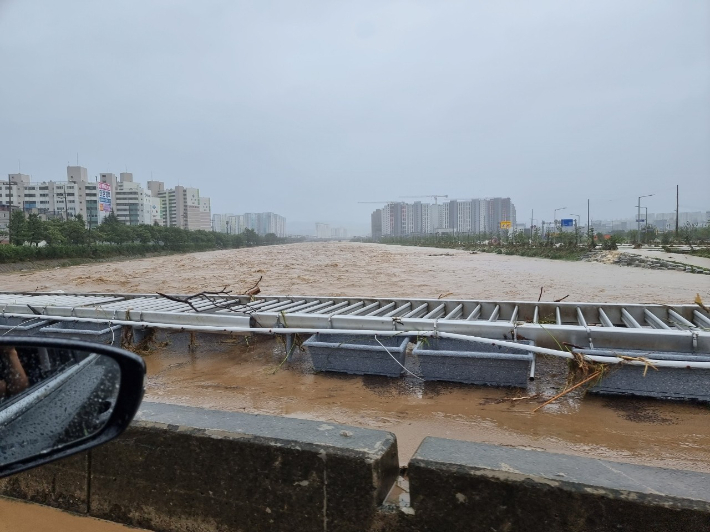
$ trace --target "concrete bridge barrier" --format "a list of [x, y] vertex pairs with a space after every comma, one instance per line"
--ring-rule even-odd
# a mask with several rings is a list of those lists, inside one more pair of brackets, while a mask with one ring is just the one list
[[409, 464], [411, 503], [416, 513], [409, 521], [412, 530], [427, 531], [460, 530], [473, 531], [579, 532], [634, 531], [643, 532], [710, 531], [710, 475], [686, 471], [672, 470], [498, 446], [426, 437]]
[[84, 454], [1, 480], [0, 493], [10, 496], [122, 523], [158, 531], [272, 530], [295, 531], [357, 531], [369, 528], [399, 471], [396, 438], [390, 433], [321, 422], [217, 411], [145, 402], [132, 426], [117, 440]]
[[557, 454], [436, 438], [426, 438], [408, 465], [410, 507], [382, 503], [398, 475], [397, 441], [390, 433], [315, 421], [225, 412], [145, 402], [130, 429], [114, 442], [77, 456], [0, 480], [0, 494], [157, 531], [323, 531], [418, 532], [460, 530], [477, 532], [540, 531], [710, 532], [710, 474], [639, 466]]

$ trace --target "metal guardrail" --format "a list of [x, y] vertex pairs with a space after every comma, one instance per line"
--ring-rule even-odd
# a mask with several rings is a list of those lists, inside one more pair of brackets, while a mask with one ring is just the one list
[[[710, 353], [710, 313], [696, 305], [618, 304], [569, 302], [543, 302], [394, 298], [287, 296], [266, 296], [255, 298], [218, 294], [190, 299], [189, 304], [153, 294], [104, 294], [0, 292], [0, 314], [42, 315], [51, 318], [93, 318], [107, 321], [118, 320], [138, 322], [147, 326], [159, 323], [187, 330], [194, 326], [270, 328], [274, 327], [365, 330], [441, 331], [500, 339], [532, 339], [539, 345], [555, 345], [564, 341], [581, 347], [631, 349], [696, 353]], [[190, 296], [172, 295], [179, 300]]]

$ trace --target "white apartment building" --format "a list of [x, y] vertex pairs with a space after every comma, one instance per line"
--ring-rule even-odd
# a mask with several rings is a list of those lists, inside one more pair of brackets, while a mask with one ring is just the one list
[[450, 206], [448, 202], [447, 203], [431, 205], [432, 211], [432, 232], [436, 232], [442, 229], [449, 229], [450, 227], [449, 210]]
[[199, 189], [190, 187], [177, 186], [173, 188], [160, 190], [161, 186], [156, 186], [153, 181], [153, 190], [159, 190], [158, 195], [160, 203], [160, 212], [162, 225], [169, 227], [178, 227], [188, 230], [212, 230], [211, 202], [208, 197], [200, 196]]
[[457, 222], [456, 226], [459, 232], [468, 233], [472, 232], [472, 214], [473, 200], [469, 201], [457, 201]]
[[[147, 189], [133, 181], [133, 173], [125, 172], [118, 175], [108, 172], [99, 174], [100, 182], [89, 181], [87, 169], [79, 166], [67, 166], [67, 181], [52, 181], [32, 182], [29, 175], [19, 173], [8, 175], [8, 180], [0, 183], [0, 205], [12, 206], [28, 213], [35, 212], [48, 219], [69, 219], [81, 215], [89, 228], [97, 226], [108, 212], [112, 212], [124, 223], [129, 225], [148, 224], [174, 225], [188, 229], [211, 229], [211, 206], [209, 197], [201, 196], [197, 188], [179, 187], [166, 191], [163, 182], [149, 180]], [[176, 194], [180, 196], [180, 201], [176, 202]]]
[[227, 228], [227, 218], [231, 215], [227, 214], [212, 214], [212, 230], [215, 232], [228, 233]]
[[226, 223], [226, 232], [230, 234], [239, 234], [244, 232], [246, 228], [246, 224], [245, 215], [233, 215], [229, 214], [227, 218]]
[[127, 225], [153, 224], [159, 212], [159, 200], [152, 197], [149, 190], [144, 189], [139, 183], [133, 181], [133, 173], [120, 173], [120, 179], [116, 181], [115, 174], [101, 174], [101, 181], [112, 185], [113, 195], [112, 209], [120, 221]]
[[205, 196], [201, 196], [199, 202], [199, 229], [208, 231], [212, 229], [211, 216], [211, 203], [210, 198]]
[[329, 224], [321, 223], [315, 223], [315, 237], [321, 239], [330, 238], [331, 234], [330, 232], [330, 228]]
[[162, 225], [169, 227], [179, 227], [185, 229], [197, 226], [199, 219], [199, 191], [195, 188], [177, 186], [171, 189], [165, 189], [159, 193], [161, 204]]
[[428, 204], [417, 202], [410, 204], [398, 202], [389, 203], [377, 210], [381, 212], [381, 220], [372, 218], [372, 235], [380, 234], [380, 220], [381, 222], [381, 236], [406, 236], [412, 234], [428, 234], [440, 232], [475, 233], [498, 233], [501, 221], [510, 221], [514, 228], [516, 223], [515, 208], [509, 198], [491, 198], [487, 199], [453, 200], [442, 204]]
[[273, 234], [279, 237], [285, 237], [286, 235], [285, 218], [272, 212], [258, 213], [258, 228], [257, 233], [261, 235]]
[[262, 236], [273, 233], [278, 237], [286, 237], [285, 217], [269, 212], [268, 212], [266, 213], [246, 213], [242, 215], [226, 214], [216, 214], [212, 216], [212, 231], [221, 232], [231, 234], [239, 234], [244, 232], [247, 228], [252, 230]]
[[212, 217], [212, 231], [230, 234], [238, 234], [244, 231], [245, 227], [244, 219], [244, 215], [236, 215], [230, 213], [226, 214], [214, 214]]
[[381, 234], [383, 235], [390, 236], [394, 234], [394, 219], [395, 203], [386, 203], [381, 210], [382, 219], [381, 222]]
[[164, 182], [159, 181], [149, 180], [147, 183], [147, 188], [152, 196], [158, 197], [160, 192], [163, 192], [165, 189]]
[[54, 181], [32, 182], [29, 175], [23, 174], [9, 174], [8, 181], [0, 184], [0, 204], [12, 205], [21, 209], [25, 212], [35, 212], [47, 218], [71, 219], [79, 214], [83, 217], [88, 226], [98, 224], [97, 205], [97, 188], [95, 182], [88, 182], [86, 168], [70, 166], [67, 169], [67, 181]]

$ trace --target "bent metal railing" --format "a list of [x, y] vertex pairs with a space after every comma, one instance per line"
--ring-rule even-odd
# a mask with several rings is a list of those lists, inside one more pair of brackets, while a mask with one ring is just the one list
[[437, 331], [499, 339], [530, 339], [541, 345], [554, 345], [565, 342], [581, 347], [631, 349], [693, 353], [710, 353], [710, 313], [700, 305], [622, 304], [574, 302], [537, 302], [439, 299], [304, 296], [234, 296], [217, 293], [192, 296], [177, 294], [157, 294], [0, 292], [0, 314], [8, 316], [42, 317], [60, 319], [73, 318], [132, 322], [144, 326], [159, 325], [180, 330], [209, 327], [218, 332], [233, 332], [228, 329], [267, 328], [336, 329], [398, 331]]

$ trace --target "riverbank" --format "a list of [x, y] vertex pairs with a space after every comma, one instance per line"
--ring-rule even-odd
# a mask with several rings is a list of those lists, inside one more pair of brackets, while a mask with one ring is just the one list
[[35, 271], [40, 271], [88, 264], [109, 263], [127, 261], [171, 255], [187, 254], [185, 252], [173, 251], [164, 251], [119, 257], [101, 258], [82, 258], [54, 259], [12, 262], [13, 263], [0, 263], [0, 273], [28, 272]]

